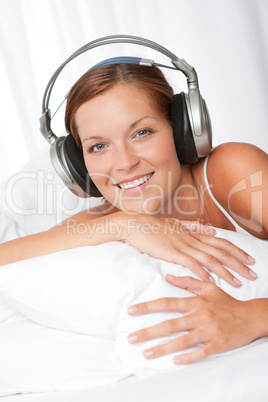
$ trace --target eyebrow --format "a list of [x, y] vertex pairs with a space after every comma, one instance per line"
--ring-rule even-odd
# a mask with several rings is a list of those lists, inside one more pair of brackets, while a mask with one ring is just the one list
[[[132, 123], [131, 124], [129, 127], [130, 130], [135, 128], [135, 126], [141, 122], [141, 121], [149, 118], [152, 119], [156, 120], [156, 118], [152, 116], [145, 116], [137, 120]], [[82, 145], [85, 141], [90, 140], [102, 140], [105, 138], [101, 136], [94, 136], [96, 135], [85, 138], [82, 142]]]
[[155, 117], [149, 116], [145, 116], [141, 118], [132, 123], [129, 127], [129, 129], [132, 129], [143, 120], [150, 118], [151, 119], [156, 119]]
[[90, 140], [103, 140], [104, 138], [100, 136], [92, 136], [85, 138], [82, 142], [82, 144], [87, 141]]

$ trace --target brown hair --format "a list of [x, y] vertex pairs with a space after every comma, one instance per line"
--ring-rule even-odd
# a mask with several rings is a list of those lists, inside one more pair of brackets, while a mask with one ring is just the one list
[[148, 94], [153, 106], [165, 117], [170, 120], [170, 105], [173, 100], [174, 96], [172, 89], [166, 80], [162, 72], [156, 67], [149, 67], [130, 64], [118, 64], [99, 67], [95, 69], [90, 70], [81, 77], [74, 85], [68, 95], [65, 116], [65, 124], [67, 132], [73, 136], [78, 146], [81, 148], [81, 143], [75, 121], [75, 113], [80, 106], [97, 95], [111, 88], [118, 83], [124, 83], [132, 85], [144, 91]]

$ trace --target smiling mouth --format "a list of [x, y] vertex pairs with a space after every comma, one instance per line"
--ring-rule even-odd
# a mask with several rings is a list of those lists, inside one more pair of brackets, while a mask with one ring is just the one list
[[152, 177], [153, 173], [149, 173], [151, 174], [145, 175], [143, 176], [138, 179], [133, 180], [133, 181], [121, 183], [122, 184], [117, 184], [118, 187], [124, 190], [137, 187], [143, 184], [149, 180]]

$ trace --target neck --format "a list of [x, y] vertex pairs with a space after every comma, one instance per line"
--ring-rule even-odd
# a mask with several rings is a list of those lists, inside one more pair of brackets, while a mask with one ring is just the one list
[[198, 175], [198, 170], [195, 169], [195, 166], [191, 167], [188, 165], [181, 165], [181, 179], [176, 188], [169, 200], [169, 206], [165, 210], [165, 214], [161, 214], [161, 218], [174, 218], [182, 220], [188, 220], [190, 221], [197, 220], [203, 223], [204, 219], [205, 210], [204, 203], [204, 195], [202, 192], [202, 182], [200, 182]]

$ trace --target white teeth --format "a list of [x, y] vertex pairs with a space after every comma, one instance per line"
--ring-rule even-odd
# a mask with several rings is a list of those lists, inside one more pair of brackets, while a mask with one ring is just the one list
[[127, 189], [136, 187], [142, 184], [147, 181], [151, 178], [152, 174], [150, 174], [139, 178], [140, 179], [135, 179], [134, 181], [130, 182], [123, 183], [118, 186], [122, 189]]

